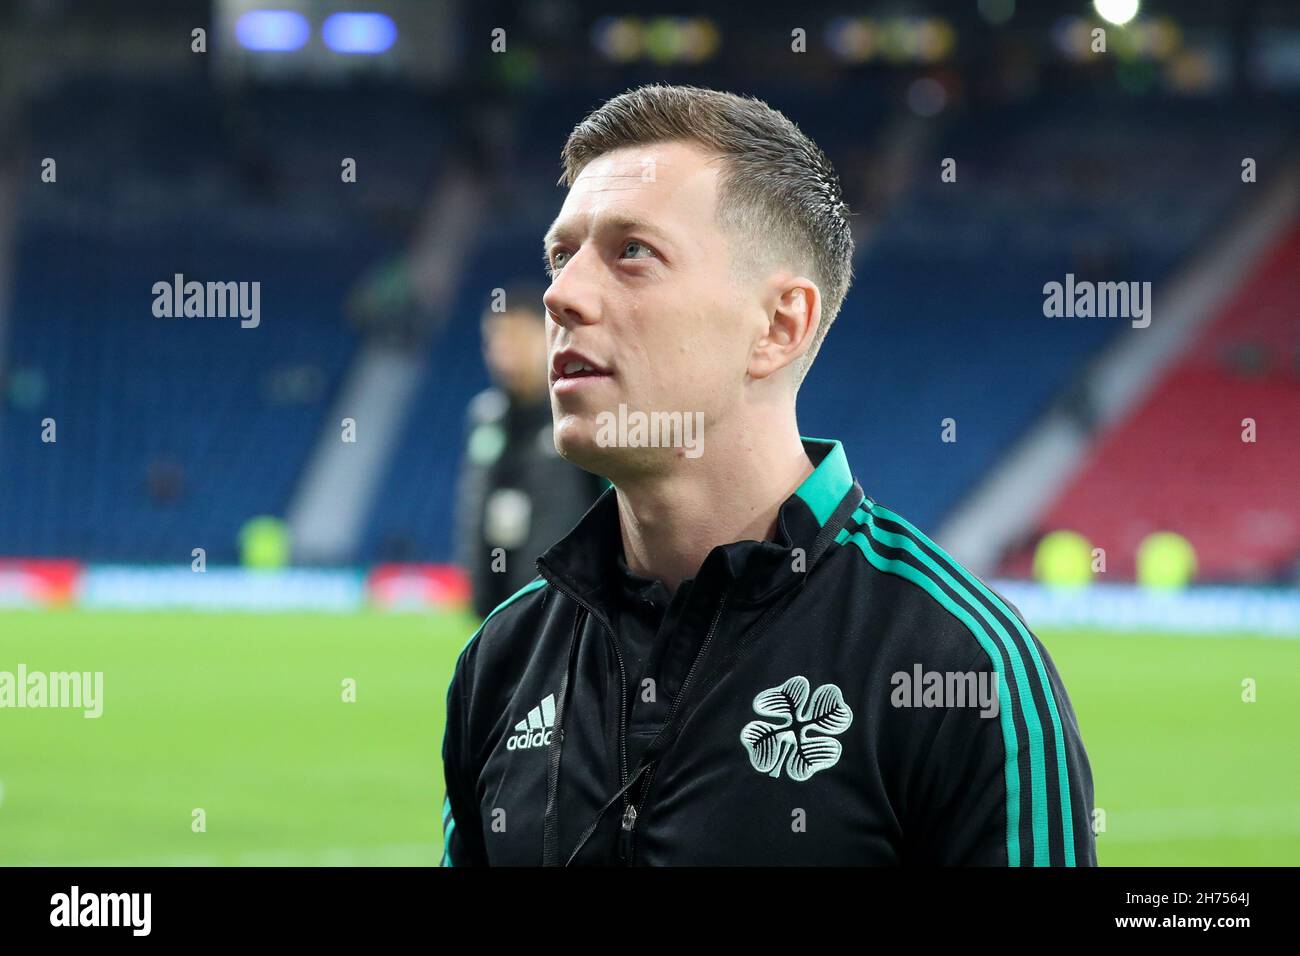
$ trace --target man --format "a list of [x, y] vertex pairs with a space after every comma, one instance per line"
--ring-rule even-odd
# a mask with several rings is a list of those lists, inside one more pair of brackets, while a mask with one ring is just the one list
[[[445, 865], [1094, 864], [1091, 774], [1072, 708], [1051, 659], [1014, 610], [899, 516], [862, 494], [839, 442], [800, 438], [795, 415], [796, 392], [847, 292], [854, 249], [837, 176], [823, 153], [785, 117], [756, 100], [706, 90], [653, 85], [630, 91], [604, 104], [574, 130], [562, 152], [568, 196], [544, 243], [553, 280], [546, 294], [555, 444], [565, 457], [613, 482], [576, 528], [538, 560], [540, 576], [496, 610], [462, 652], [449, 690], [445, 738]], [[610, 437], [610, 414], [703, 414], [703, 452]]]
[[535, 576], [535, 558], [563, 537], [576, 523], [606, 485], [604, 481], [560, 458], [553, 440], [546, 365], [547, 346], [541, 286], [518, 283], [509, 288], [482, 314], [481, 327], [484, 360], [495, 386], [477, 395], [469, 404], [466, 443], [457, 495], [458, 545], [461, 563], [470, 577], [473, 609], [482, 618]]

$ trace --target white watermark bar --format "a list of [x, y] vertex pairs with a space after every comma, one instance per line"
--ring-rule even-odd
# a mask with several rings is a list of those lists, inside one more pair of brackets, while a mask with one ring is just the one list
[[1155, 591], [1128, 584], [1092, 584], [1078, 589], [1052, 588], [1030, 582], [1002, 580], [993, 583], [993, 587], [1016, 606], [1032, 627], [1085, 627], [1119, 631], [1151, 629], [1177, 633], [1215, 635], [1233, 633], [1300, 639], [1300, 589], [1261, 588], [1238, 586], [1196, 586], [1177, 591]]
[[121, 565], [104, 565], [87, 567], [78, 585], [77, 603], [84, 608], [136, 609], [173, 608], [212, 610], [353, 612], [362, 608], [366, 600], [365, 575], [358, 569], [289, 569], [270, 571], [210, 567], [203, 573], [194, 573], [189, 566], [165, 567], [137, 567]]

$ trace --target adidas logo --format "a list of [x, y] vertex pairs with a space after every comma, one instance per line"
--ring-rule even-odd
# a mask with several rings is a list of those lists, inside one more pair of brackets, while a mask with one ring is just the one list
[[555, 721], [555, 694], [548, 694], [540, 703], [529, 711], [526, 719], [519, 721], [513, 729], [517, 732], [507, 739], [507, 750], [520, 750], [547, 746], [550, 742]]

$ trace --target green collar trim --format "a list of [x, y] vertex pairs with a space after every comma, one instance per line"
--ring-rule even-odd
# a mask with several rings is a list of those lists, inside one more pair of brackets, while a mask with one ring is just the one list
[[811, 459], [816, 462], [820, 458], [813, 473], [800, 485], [795, 494], [805, 502], [816, 518], [819, 525], [823, 527], [853, 485], [853, 478], [841, 443], [837, 440], [818, 439], [800, 436]]

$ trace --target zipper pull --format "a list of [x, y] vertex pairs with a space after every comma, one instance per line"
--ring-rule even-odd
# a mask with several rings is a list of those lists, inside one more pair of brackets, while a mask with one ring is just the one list
[[638, 814], [635, 806], [629, 802], [622, 816], [621, 823], [621, 830], [618, 841], [618, 854], [620, 863], [631, 866], [632, 854], [633, 831], [636, 824]]

